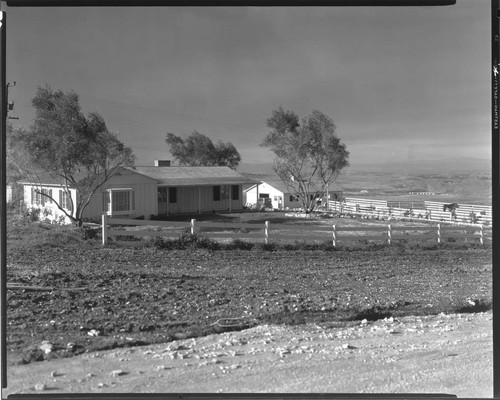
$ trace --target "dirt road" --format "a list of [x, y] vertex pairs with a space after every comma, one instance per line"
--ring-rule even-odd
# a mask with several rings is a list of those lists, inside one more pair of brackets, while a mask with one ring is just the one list
[[118, 349], [97, 353], [88, 353], [69, 359], [61, 359], [8, 367], [8, 387], [2, 394], [41, 392], [45, 393], [88, 392], [94, 393], [121, 392], [147, 393], [188, 392], [271, 392], [318, 393], [322, 392], [407, 393], [442, 393], [455, 394], [461, 397], [493, 397], [492, 364], [492, 312], [472, 314], [457, 314], [355, 322], [348, 324], [329, 324], [297, 326], [260, 326], [247, 330], [178, 341], [161, 345]]

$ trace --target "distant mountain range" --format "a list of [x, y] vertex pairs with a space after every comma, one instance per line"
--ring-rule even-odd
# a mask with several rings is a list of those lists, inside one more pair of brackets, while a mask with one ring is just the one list
[[[385, 173], [392, 173], [396, 172], [408, 174], [415, 173], [447, 173], [476, 174], [478, 173], [491, 174], [491, 161], [483, 159], [468, 157], [463, 157], [459, 158], [447, 158], [439, 160], [434, 159], [428, 160], [396, 161], [392, 162], [353, 164], [344, 173], [367, 171]], [[238, 172], [247, 174], [264, 175], [273, 174], [272, 168], [274, 163], [241, 163], [238, 168]]]

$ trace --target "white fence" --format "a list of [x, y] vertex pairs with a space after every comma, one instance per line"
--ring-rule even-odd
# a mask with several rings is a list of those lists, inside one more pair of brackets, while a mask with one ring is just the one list
[[193, 219], [189, 222], [158, 221], [123, 219], [112, 219], [103, 214], [102, 221], [102, 244], [106, 245], [110, 236], [158, 237], [177, 238], [181, 232], [200, 233], [204, 236], [220, 240], [246, 239], [252, 241], [262, 241], [267, 244], [270, 240], [274, 242], [307, 241], [331, 242], [335, 248], [340, 243], [356, 241], [360, 242], [375, 241], [391, 244], [398, 240], [409, 241], [424, 241], [436, 243], [475, 243], [484, 244], [485, 239], [491, 240], [491, 229], [485, 229], [482, 225], [470, 226], [444, 225], [403, 226], [383, 225], [370, 225], [351, 227], [332, 225], [310, 224], [303, 225], [271, 224], [268, 220], [261, 224], [235, 223], [198, 222]]
[[423, 219], [442, 222], [464, 223], [473, 224], [491, 225], [492, 221], [492, 206], [487, 206], [479, 205], [459, 204], [454, 213], [450, 211], [444, 211], [444, 206], [450, 203], [424, 201], [414, 202], [408, 201], [402, 202], [377, 200], [354, 198], [345, 198], [344, 202], [333, 201], [329, 201], [328, 206], [328, 211], [353, 214], [363, 216], [387, 217], [417, 219]]

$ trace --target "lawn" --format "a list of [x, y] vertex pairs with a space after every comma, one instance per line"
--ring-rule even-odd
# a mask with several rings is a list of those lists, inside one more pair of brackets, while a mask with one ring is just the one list
[[[393, 246], [369, 246], [333, 251], [308, 250], [258, 246], [249, 251], [220, 249], [215, 251], [194, 246], [184, 250], [164, 250], [152, 244], [126, 247], [115, 244], [103, 247], [98, 239], [85, 240], [82, 232], [71, 228], [24, 222], [9, 224], [8, 249], [8, 349], [22, 356], [26, 362], [121, 346], [166, 342], [179, 338], [191, 337], [267, 323], [301, 324], [307, 322], [329, 322], [379, 318], [412, 314], [431, 314], [443, 312], [474, 312], [491, 308], [491, 248], [434, 246], [428, 249], [405, 245]], [[42, 341], [50, 341], [54, 346], [53, 351], [46, 354], [38, 348]]]

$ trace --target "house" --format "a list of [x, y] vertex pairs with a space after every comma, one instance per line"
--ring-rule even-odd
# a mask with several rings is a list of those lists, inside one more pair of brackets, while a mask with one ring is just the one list
[[[104, 212], [111, 216], [149, 219], [153, 216], [177, 214], [239, 211], [243, 209], [243, 198], [242, 185], [256, 182], [243, 176], [228, 167], [180, 167], [157, 161], [154, 167], [123, 167], [108, 180], [94, 195], [83, 213], [84, 218], [99, 220]], [[50, 194], [66, 210], [70, 210], [70, 198], [63, 189], [61, 185], [48, 177], [44, 177], [39, 183], [29, 182], [22, 182], [24, 186], [24, 199], [26, 206], [41, 209], [41, 217], [69, 222], [62, 211], [49, 199], [40, 193], [44, 192]], [[71, 199], [76, 205], [77, 193], [75, 188], [69, 188]]]
[[[277, 210], [300, 208], [301, 206], [300, 202], [288, 190], [282, 181], [277, 179], [273, 180], [260, 181], [260, 183], [252, 185], [244, 190], [245, 204], [247, 207], [254, 208], [268, 207]], [[341, 199], [343, 195], [343, 191], [338, 187], [333, 185], [328, 192], [328, 196], [330, 200]]]

